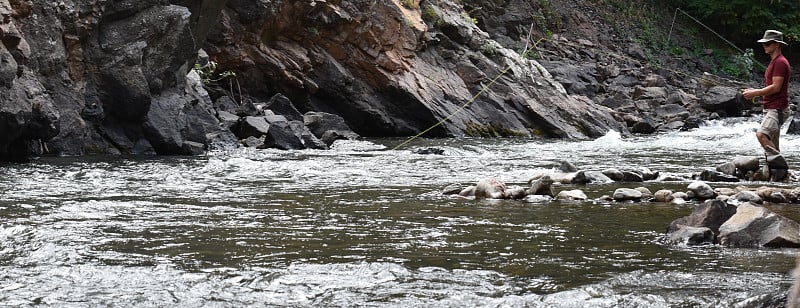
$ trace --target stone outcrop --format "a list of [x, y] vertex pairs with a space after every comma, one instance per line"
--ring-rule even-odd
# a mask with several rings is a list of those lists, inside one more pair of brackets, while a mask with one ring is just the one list
[[469, 19], [462, 6], [453, 1], [426, 2], [421, 7], [409, 8], [397, 1], [375, 1], [246, 2], [230, 1], [224, 11], [219, 26], [213, 32], [205, 48], [212, 60], [218, 62], [221, 68], [236, 71], [240, 83], [255, 97], [268, 97], [278, 92], [289, 98], [301, 112], [324, 112], [340, 115], [357, 134], [364, 136], [394, 136], [415, 134], [441, 121], [442, 125], [430, 131], [427, 136], [536, 136], [585, 139], [602, 136], [610, 129], [625, 130], [605, 107], [569, 96], [561, 85], [538, 63], [502, 46]]
[[160, 0], [138, 1], [16, 1], [0, 0], [0, 59], [3, 63], [0, 73], [0, 154], [0, 160], [23, 160], [33, 155], [136, 154], [201, 154], [215, 142], [228, 145], [232, 139], [230, 133], [220, 129], [208, 95], [196, 78], [188, 77], [198, 50], [225, 1], [171, 1]]

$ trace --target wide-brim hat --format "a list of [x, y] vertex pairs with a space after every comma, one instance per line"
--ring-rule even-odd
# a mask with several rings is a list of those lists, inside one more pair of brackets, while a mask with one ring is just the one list
[[787, 43], [783, 41], [783, 33], [779, 31], [773, 30], [766, 30], [764, 34], [763, 38], [757, 41], [759, 43], [764, 43], [772, 41], [785, 45], [789, 45]]

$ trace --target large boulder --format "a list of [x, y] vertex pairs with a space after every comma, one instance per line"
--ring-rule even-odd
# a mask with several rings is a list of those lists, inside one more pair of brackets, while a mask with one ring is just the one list
[[312, 134], [329, 146], [336, 140], [345, 139], [355, 139], [359, 138], [359, 135], [352, 131], [349, 126], [342, 117], [334, 114], [319, 112], [308, 112], [303, 117], [304, 124]]
[[727, 220], [735, 214], [737, 209], [736, 206], [717, 200], [708, 200], [694, 209], [692, 213], [688, 216], [674, 220], [667, 229], [667, 233], [673, 233], [685, 227], [703, 227], [711, 229], [715, 235], [719, 233], [720, 226], [724, 224]]
[[706, 110], [730, 117], [742, 116], [744, 110], [748, 109], [747, 103], [738, 89], [730, 87], [718, 86], [714, 86], [709, 88], [706, 92], [701, 95], [700, 105]]
[[732, 247], [769, 247], [773, 248], [788, 247], [800, 247], [800, 225], [795, 221], [777, 214], [763, 207], [750, 203], [745, 203], [738, 206], [736, 213], [730, 219], [720, 226], [718, 236], [720, 244]]

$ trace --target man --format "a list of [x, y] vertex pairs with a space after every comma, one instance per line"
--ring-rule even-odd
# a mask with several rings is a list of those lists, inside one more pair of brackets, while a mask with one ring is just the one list
[[766, 54], [770, 55], [771, 61], [765, 73], [765, 87], [758, 89], [745, 89], [742, 94], [748, 101], [757, 96], [763, 96], [764, 116], [761, 125], [756, 134], [758, 140], [768, 157], [780, 154], [779, 141], [780, 128], [783, 123], [789, 116], [788, 87], [791, 70], [789, 62], [782, 54], [782, 46], [787, 45], [783, 40], [783, 36], [781, 32], [774, 30], [767, 30], [764, 34], [763, 38], [757, 41], [762, 44]]

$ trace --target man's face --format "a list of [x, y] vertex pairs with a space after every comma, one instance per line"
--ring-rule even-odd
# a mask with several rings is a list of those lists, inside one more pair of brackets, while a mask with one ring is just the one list
[[762, 43], [762, 45], [766, 54], [771, 54], [774, 52], [777, 47], [777, 43], [772, 41], [770, 41], [768, 42]]

